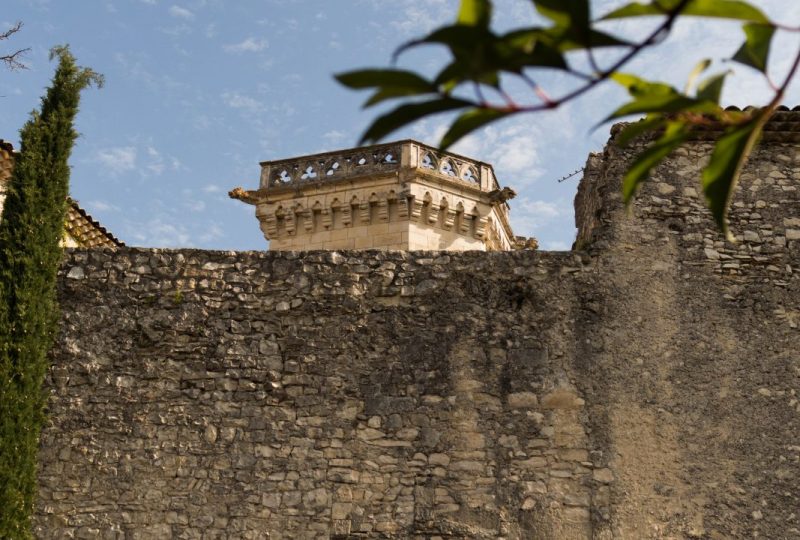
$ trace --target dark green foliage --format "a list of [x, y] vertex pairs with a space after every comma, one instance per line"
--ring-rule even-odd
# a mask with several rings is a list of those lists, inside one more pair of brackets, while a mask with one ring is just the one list
[[56, 276], [62, 253], [59, 242], [63, 234], [69, 182], [68, 159], [77, 134], [73, 127], [81, 90], [91, 83], [101, 84], [101, 78], [90, 70], [76, 66], [74, 58], [66, 47], [53, 49], [51, 56], [60, 60], [51, 86], [41, 101], [41, 112], [34, 112], [21, 131], [21, 152], [16, 161], [0, 223], [0, 539], [31, 538], [31, 518], [36, 501], [36, 464], [39, 436], [44, 417], [45, 396], [42, 387], [47, 365], [46, 355], [56, 333], [58, 312], [55, 295]]

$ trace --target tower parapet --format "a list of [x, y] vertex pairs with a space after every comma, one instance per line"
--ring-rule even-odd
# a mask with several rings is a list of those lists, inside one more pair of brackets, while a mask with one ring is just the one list
[[361, 249], [435, 250], [513, 250], [514, 236], [509, 222], [507, 201], [516, 194], [509, 188], [500, 188], [491, 165], [437, 149], [412, 140], [272, 161], [262, 162], [259, 190], [249, 191], [239, 188], [230, 192], [230, 196], [255, 206], [261, 229], [272, 250]]

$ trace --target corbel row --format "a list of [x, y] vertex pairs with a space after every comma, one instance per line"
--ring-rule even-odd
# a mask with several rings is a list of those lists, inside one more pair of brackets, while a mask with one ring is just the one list
[[381, 194], [371, 194], [368, 198], [359, 200], [354, 196], [349, 203], [335, 199], [328, 207], [317, 201], [310, 207], [304, 207], [299, 204], [287, 207], [273, 204], [257, 204], [256, 215], [260, 222], [261, 228], [267, 239], [277, 238], [280, 232], [292, 236], [301, 231], [307, 234], [315, 233], [319, 223], [323, 230], [331, 230], [334, 225], [334, 213], [339, 216], [338, 221], [345, 227], [360, 225], [370, 225], [373, 221], [373, 208], [376, 210], [374, 214], [378, 222], [386, 223], [390, 221], [390, 207], [396, 207], [397, 218], [401, 221], [408, 220], [425, 223], [430, 226], [437, 226], [448, 231], [456, 229], [460, 234], [481, 239], [485, 239], [488, 217], [480, 216], [475, 206], [470, 213], [465, 211], [463, 203], [458, 203], [454, 208], [444, 199], [437, 203], [427, 194], [423, 198], [411, 196], [404, 192], [399, 194], [392, 192]]

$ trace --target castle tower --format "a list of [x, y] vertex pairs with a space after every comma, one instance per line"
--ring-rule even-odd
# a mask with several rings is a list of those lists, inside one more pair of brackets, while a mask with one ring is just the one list
[[500, 189], [491, 165], [435, 149], [415, 141], [407, 140], [398, 142], [261, 163], [260, 188], [254, 192], [238, 188], [230, 192], [230, 196], [255, 206], [261, 229], [273, 250], [393, 249], [402, 250], [513, 250], [514, 238], [509, 221], [507, 200], [515, 195], [509, 188]]

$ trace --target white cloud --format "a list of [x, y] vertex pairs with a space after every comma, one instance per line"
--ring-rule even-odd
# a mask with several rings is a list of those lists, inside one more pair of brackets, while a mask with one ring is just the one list
[[[450, 149], [452, 152], [492, 164], [501, 183], [510, 183], [517, 187], [523, 187], [536, 181], [542, 174], [541, 166], [540, 147], [547, 142], [538, 127], [523, 119], [512, 120], [487, 127], [462, 139]], [[413, 129], [416, 136], [428, 144], [437, 145], [448, 128], [443, 124], [439, 124], [431, 130], [425, 122], [419, 122]]]
[[194, 19], [194, 13], [187, 9], [176, 5], [172, 5], [169, 9], [169, 14], [174, 17], [179, 18], [186, 20], [190, 20]]
[[211, 184], [204, 186], [202, 189], [203, 192], [208, 193], [217, 193], [221, 191], [221, 188], [216, 185]]
[[571, 249], [569, 244], [567, 242], [556, 240], [549, 241], [545, 241], [541, 247], [541, 249], [549, 251], [567, 251]]
[[160, 175], [164, 169], [164, 164], [163, 160], [160, 155], [155, 148], [151, 147], [147, 147], [147, 154], [151, 161], [147, 166], [147, 169], [156, 175]]
[[541, 222], [546, 222], [562, 215], [567, 209], [563, 208], [556, 203], [551, 201], [524, 199], [516, 207], [526, 213], [537, 216], [537, 219]]
[[268, 41], [264, 39], [257, 39], [253, 37], [249, 37], [239, 43], [224, 45], [223, 48], [226, 52], [231, 53], [260, 52], [268, 47]]
[[573, 215], [572, 205], [564, 199], [550, 200], [532, 199], [523, 197], [520, 199], [516, 199], [512, 202], [513, 208], [511, 215], [512, 226], [517, 234], [536, 234], [557, 224], [561, 227], [568, 228]]
[[137, 151], [136, 147], [128, 146], [126, 147], [117, 147], [99, 150], [95, 155], [93, 161], [98, 163], [107, 168], [112, 175], [115, 176], [128, 172], [136, 168]]
[[[452, 0], [427, 0], [423, 3], [416, 0], [362, 0], [362, 3], [370, 4], [381, 16], [383, 23], [387, 23], [403, 36], [421, 35], [452, 20], [458, 8]], [[387, 21], [386, 14], [390, 14]]]
[[152, 146], [147, 146], [146, 151], [146, 159], [147, 163], [143, 168], [154, 176], [159, 176], [167, 170], [176, 171], [180, 170], [182, 166], [181, 162], [173, 156], [165, 156], [155, 148]]
[[225, 104], [234, 109], [242, 109], [251, 112], [260, 112], [266, 109], [265, 108], [264, 104], [257, 100], [248, 96], [246, 96], [234, 91], [235, 92], [224, 92], [221, 96]]
[[106, 201], [100, 200], [94, 200], [84, 203], [94, 212], [116, 212], [121, 211], [119, 207], [110, 203]]
[[136, 229], [132, 231], [128, 236], [145, 245], [155, 247], [184, 247], [188, 245], [191, 237], [187, 229], [182, 225], [178, 225], [164, 221], [161, 217], [155, 217], [143, 225], [137, 224]]
[[325, 145], [329, 147], [339, 146], [342, 145], [348, 136], [345, 132], [338, 130], [334, 129], [327, 132], [322, 135], [323, 139], [326, 141]]
[[222, 238], [226, 235], [223, 230], [219, 225], [212, 223], [204, 233], [199, 236], [199, 240], [204, 243], [210, 242], [217, 239]]
[[204, 211], [206, 207], [206, 203], [204, 201], [196, 200], [189, 200], [184, 203], [184, 206], [189, 210], [193, 212], [200, 212]]

